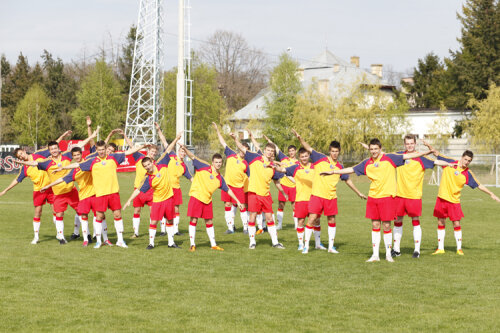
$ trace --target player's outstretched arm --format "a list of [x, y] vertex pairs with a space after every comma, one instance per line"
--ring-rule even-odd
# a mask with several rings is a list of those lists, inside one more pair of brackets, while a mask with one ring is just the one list
[[422, 152], [418, 152], [410, 153], [403, 154], [403, 159], [406, 160], [420, 157], [428, 155], [435, 152], [433, 150], [429, 150], [429, 151]]
[[212, 124], [216, 131], [219, 141], [224, 148], [228, 147], [222, 135], [221, 134], [219, 129], [216, 123], [214, 122], [212, 122]]
[[[87, 132], [89, 138], [92, 134], [92, 130], [91, 128], [92, 122], [90, 116], [86, 116]], [[96, 144], [92, 138], [89, 142], [90, 145], [93, 146]]]
[[5, 195], [5, 193], [14, 187], [20, 182], [16, 180], [18, 179], [13, 179], [13, 180], [4, 190], [0, 192], [0, 197], [4, 195]]
[[141, 192], [140, 189], [136, 188], [131, 195], [127, 201], [123, 206], [123, 210], [125, 210], [140, 193]]
[[265, 135], [262, 136], [267, 140], [267, 142], [275, 146], [276, 150], [276, 155], [278, 154], [280, 150], [278, 146], [268, 137]]
[[351, 167], [348, 168], [338, 169], [330, 171], [321, 172], [320, 175], [323, 176], [338, 174], [342, 175], [343, 174], [351, 174], [355, 172], [353, 168]]
[[166, 148], [165, 152], [168, 154], [173, 150], [174, 150], [176, 145], [182, 136], [183, 135], [183, 131], [182, 131], [178, 133], [176, 137]]
[[119, 132], [121, 130], [119, 129], [113, 129], [108, 135], [105, 140], [106, 145], [110, 140], [111, 138], [114, 134]]
[[494, 200], [498, 202], [500, 202], [500, 199], [493, 193], [484, 186], [485, 185], [480, 184], [478, 187], [478, 189], [487, 194]]
[[205, 164], [210, 165], [210, 163], [204, 160], [199, 158], [192, 153], [185, 145], [178, 143], [181, 149], [183, 149], [188, 157], [192, 160], [196, 160], [195, 159]]
[[245, 146], [243, 146], [237, 137], [236, 134], [231, 132], [230, 135], [233, 138], [238, 149], [244, 153], [246, 153], [247, 149]]
[[125, 156], [131, 155], [135, 153], [148, 147], [149, 147], [149, 144], [143, 144], [143, 145], [132, 148], [124, 152]]
[[62, 177], [49, 184], [41, 188], [40, 191], [41, 192], [43, 193], [44, 192], [48, 189], [63, 182], [64, 181], [63, 178], [65, 177]]
[[61, 139], [62, 140], [67, 136], [71, 135], [72, 133], [72, 131], [70, 130], [68, 130], [64, 132], [56, 141], [58, 143], [60, 143]]
[[280, 184], [279, 180], [273, 180], [274, 183], [279, 192], [285, 197], [286, 201], [288, 201], [288, 196], [283, 189], [282, 185]]
[[252, 132], [248, 129], [246, 129], [249, 134], [251, 140], [256, 150], [257, 151], [261, 150], [261, 148], [259, 144], [255, 138]]
[[123, 136], [123, 137], [129, 148], [129, 149], [133, 147], [134, 147], [134, 145], [131, 139], [130, 141], [130, 138], [128, 138], [123, 130], [124, 129], [117, 129], [116, 133], [117, 133]]
[[77, 147], [82, 148], [88, 143], [91, 141], [93, 141], [94, 138], [96, 138], [99, 132], [100, 128], [100, 126], [98, 126], [96, 130], [89, 135], [89, 137], [84, 140], [80, 142], [76, 145]]
[[441, 166], [453, 166], [457, 164], [455, 163], [451, 163], [441, 160], [437, 159], [435, 160], [434, 161], [434, 165]]
[[239, 209], [241, 210], [245, 208], [244, 207], [235, 195], [231, 189], [229, 189], [227, 193], [228, 193], [228, 194], [232, 199], [236, 201], [237, 204]]
[[80, 167], [80, 164], [75, 162], [75, 163], [70, 164], [65, 166], [62, 166], [52, 171], [53, 174], [63, 170], [68, 170], [75, 169]]
[[310, 154], [311, 153], [313, 149], [294, 129], [291, 129], [292, 132], [299, 140], [303, 148], [307, 150]]
[[164, 149], [167, 149], [168, 145], [168, 143], [161, 129], [160, 125], [156, 122], [155, 121], [155, 126], [159, 137], [161, 142]]
[[431, 151], [433, 151], [433, 153], [436, 157], [439, 156], [440, 153], [431, 145], [425, 140], [422, 140], [422, 143]]
[[349, 179], [345, 181], [346, 185], [352, 190], [362, 199], [367, 200], [367, 196], [360, 192], [354, 184], [351, 179]]
[[28, 161], [16, 159], [15, 161], [16, 163], [28, 166], [34, 166], [34, 167], [38, 166], [38, 162], [36, 161], [32, 161], [28, 160]]

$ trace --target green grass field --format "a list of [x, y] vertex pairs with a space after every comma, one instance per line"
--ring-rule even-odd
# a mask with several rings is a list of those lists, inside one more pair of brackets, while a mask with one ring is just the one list
[[[463, 240], [464, 258], [456, 255], [452, 226], [448, 224], [445, 244], [446, 254], [437, 258], [430, 255], [436, 247], [436, 222], [431, 213], [437, 192], [437, 186], [424, 186], [423, 240], [421, 258], [417, 260], [411, 258], [413, 247], [411, 223], [405, 220], [401, 256], [394, 262], [364, 263], [371, 254], [371, 226], [364, 216], [365, 203], [359, 199], [343, 184], [339, 184], [339, 211], [336, 244], [340, 254], [335, 255], [313, 250], [306, 256], [299, 253], [289, 205], [285, 211], [285, 229], [279, 232], [279, 238], [287, 250], [273, 250], [268, 233], [257, 237], [257, 250], [248, 251], [248, 237], [242, 234], [239, 215], [236, 220], [238, 233], [225, 236], [224, 212], [219, 191], [214, 195], [215, 227], [216, 239], [225, 252], [211, 251], [203, 223], [198, 224], [197, 251], [190, 254], [186, 215], [188, 183], [183, 179], [184, 204], [181, 211], [181, 230], [185, 235], [175, 238], [182, 250], [168, 249], [166, 237], [157, 237], [155, 250], [146, 252], [149, 209], [142, 211], [141, 238], [132, 240], [132, 209], [124, 211], [125, 237], [130, 249], [104, 247], [100, 249], [82, 248], [80, 239], [61, 247], [55, 239], [55, 230], [48, 209], [43, 213], [39, 245], [29, 245], [32, 238], [32, 184], [26, 180], [0, 199], [0, 331], [223, 331], [227, 332], [350, 331], [432, 331], [491, 332], [500, 330], [500, 223], [499, 218], [500, 206], [479, 190], [463, 189], [462, 206], [466, 217], [463, 221]], [[123, 204], [131, 192], [133, 177], [130, 173], [119, 176]], [[73, 211], [65, 219], [65, 234], [68, 239], [72, 231]], [[353, 177], [356, 183], [366, 194], [368, 187], [366, 178]], [[15, 175], [0, 176], [0, 188], [7, 186]], [[326, 222], [322, 220], [323, 242], [327, 242]], [[110, 240], [116, 241], [113, 227], [110, 222]], [[500, 189], [492, 189], [499, 196]]]

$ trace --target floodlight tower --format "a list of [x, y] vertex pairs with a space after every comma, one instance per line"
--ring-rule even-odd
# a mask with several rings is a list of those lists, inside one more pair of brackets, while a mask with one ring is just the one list
[[137, 27], [129, 95], [125, 130], [126, 134], [133, 142], [138, 144], [147, 143], [157, 143], [157, 135], [154, 123], [158, 121], [162, 113], [161, 96], [163, 85], [163, 70], [162, 33], [163, 15], [162, 0], [141, 0], [140, 4]]

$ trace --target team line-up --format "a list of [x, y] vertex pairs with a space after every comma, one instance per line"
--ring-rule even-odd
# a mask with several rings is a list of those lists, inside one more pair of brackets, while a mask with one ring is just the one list
[[[473, 153], [467, 149], [458, 161], [440, 154], [424, 141], [429, 151], [416, 152], [416, 137], [410, 134], [404, 137], [405, 150], [397, 153], [384, 153], [379, 139], [372, 139], [366, 147], [372, 156], [353, 167], [345, 168], [338, 162], [341, 146], [337, 141], [330, 142], [328, 155], [315, 151], [295, 130], [291, 130], [303, 146], [297, 151], [295, 145], [288, 146], [288, 157], [266, 136], [268, 142], [262, 150], [250, 131], [250, 137], [257, 152], [251, 152], [248, 144], [240, 142], [237, 136], [232, 134], [237, 150], [233, 150], [227, 145], [216, 124], [213, 125], [226, 156], [226, 172], [224, 177], [219, 173], [224, 160], [220, 154], [214, 154], [210, 163], [200, 159], [179, 143], [181, 132], [169, 145], [159, 127], [155, 124], [165, 152], [156, 160], [158, 149], [155, 145], [138, 146], [121, 153], [115, 153], [116, 145], [106, 143], [114, 133], [121, 133], [130, 147], [135, 147], [121, 129], [113, 130], [105, 141], [94, 142], [99, 130], [91, 131], [91, 120], [87, 116], [88, 138], [66, 152], [60, 151], [58, 142], [72, 132], [66, 132], [56, 141], [49, 142], [46, 148], [31, 154], [20, 148], [13, 151], [17, 162], [23, 165], [19, 174], [1, 193], [0, 197], [27, 177], [33, 181], [33, 201], [35, 209], [33, 221], [34, 237], [32, 244], [38, 244], [42, 206], [46, 203], [51, 204], [54, 214], [53, 219], [60, 244], [65, 244], [63, 217], [68, 205], [76, 211], [74, 229], [71, 239], [79, 239], [81, 226], [84, 248], [92, 241], [88, 222], [90, 210], [94, 213], [93, 229], [96, 242], [94, 248], [112, 244], [108, 238], [105, 211], [112, 210], [117, 237], [116, 246], [126, 248], [116, 167], [132, 154], [136, 164], [134, 191], [122, 208], [134, 205], [133, 238], [139, 237], [140, 211], [147, 203], [150, 207], [149, 244], [146, 249], [154, 249], [157, 226], [161, 225], [161, 235], [167, 235], [169, 248], [179, 248], [174, 242], [174, 235], [179, 235], [179, 206], [183, 203], [179, 180], [182, 175], [192, 181], [188, 206], [190, 251], [196, 251], [195, 237], [198, 218], [205, 220], [207, 234], [213, 250], [224, 251], [216, 244], [213, 223], [212, 195], [218, 187], [222, 190], [221, 198], [225, 205], [226, 233], [234, 233], [235, 212], [239, 209], [244, 233], [249, 235], [249, 249], [256, 249], [256, 236], [262, 233], [266, 224], [273, 248], [285, 249], [278, 239], [277, 231], [282, 227], [284, 206], [287, 201], [291, 202], [298, 241], [298, 250], [307, 255], [311, 236], [315, 237], [315, 249], [338, 253], [335, 245], [337, 206], [336, 186], [341, 179], [361, 198], [367, 200], [365, 217], [372, 221], [372, 240], [373, 254], [367, 262], [378, 262], [382, 228], [387, 262], [394, 262], [393, 257], [400, 256], [403, 217], [407, 215], [412, 219], [415, 249], [412, 257], [419, 258], [422, 233], [419, 221], [422, 209], [422, 191], [424, 172], [436, 165], [444, 168], [433, 213], [438, 221], [438, 248], [432, 255], [444, 254], [445, 222], [448, 217], [452, 221], [458, 254], [463, 256], [461, 222], [463, 215], [460, 203], [460, 194], [465, 185], [479, 189], [499, 203], [499, 198], [478, 182], [468, 167], [473, 158]], [[348, 177], [353, 174], [367, 176], [371, 182], [368, 197], [360, 192]], [[279, 205], [276, 226], [273, 211], [269, 185], [273, 180], [279, 192]], [[328, 224], [328, 248], [321, 243], [320, 215], [326, 215]], [[193, 178], [183, 162], [186, 155], [193, 161], [195, 174]], [[90, 142], [92, 153], [84, 159], [81, 148]], [[146, 156], [138, 151], [147, 149]], [[432, 153], [436, 159], [428, 158]]]

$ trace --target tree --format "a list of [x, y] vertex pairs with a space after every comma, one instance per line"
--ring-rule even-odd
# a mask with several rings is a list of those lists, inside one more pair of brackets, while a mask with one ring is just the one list
[[14, 117], [13, 126], [17, 134], [17, 143], [34, 146], [36, 149], [40, 144], [45, 144], [49, 141], [54, 138], [54, 118], [50, 111], [50, 107], [51, 101], [43, 89], [39, 84], [33, 84], [22, 100], [18, 103]]
[[474, 143], [484, 152], [498, 154], [500, 151], [500, 118], [499, 114], [500, 106], [500, 86], [492, 84], [487, 93], [487, 98], [482, 100], [478, 100], [474, 98], [469, 102], [469, 106], [475, 110], [476, 110], [472, 117], [466, 124], [466, 130], [470, 133]]
[[272, 70], [270, 83], [271, 94], [270, 98], [266, 98], [265, 108], [267, 116], [264, 127], [265, 132], [278, 146], [282, 147], [295, 139], [290, 130], [289, 125], [292, 121], [293, 117], [293, 111], [296, 105], [297, 94], [302, 90], [301, 83], [297, 75], [298, 63], [291, 58], [286, 52], [280, 55], [278, 65]]
[[228, 110], [232, 112], [237, 111], [248, 103], [266, 84], [266, 74], [268, 66], [268, 60], [262, 51], [250, 47], [242, 35], [229, 31], [219, 30], [215, 32], [201, 48], [199, 52], [201, 59], [206, 63], [214, 67], [217, 73], [217, 82], [225, 99]]
[[118, 74], [120, 82], [122, 86], [122, 93], [127, 94], [129, 93], [133, 62], [135, 42], [137, 30], [136, 26], [132, 25], [126, 38], [125, 43], [122, 47], [122, 54], [118, 60]]
[[486, 98], [487, 91], [491, 83], [500, 84], [500, 2], [497, 0], [467, 0], [462, 7], [463, 15], [457, 14], [457, 16], [462, 25], [461, 36], [458, 40], [460, 44], [460, 49], [451, 53], [451, 58], [446, 63], [449, 68], [450, 75], [450, 79], [458, 85], [452, 94], [454, 107], [465, 107], [470, 97], [473, 97], [478, 100]]
[[98, 60], [93, 68], [83, 80], [80, 90], [77, 92], [77, 96], [79, 107], [72, 112], [73, 120], [73, 127], [78, 135], [82, 137], [87, 136], [87, 129], [85, 121], [85, 116], [89, 115], [95, 124], [101, 126], [101, 133], [107, 133], [115, 128], [123, 127], [125, 121], [126, 109], [126, 104], [121, 94], [121, 87], [110, 66], [103, 60]]

